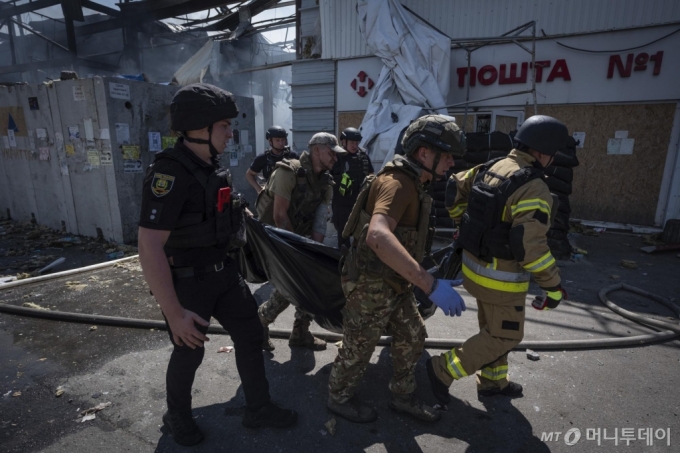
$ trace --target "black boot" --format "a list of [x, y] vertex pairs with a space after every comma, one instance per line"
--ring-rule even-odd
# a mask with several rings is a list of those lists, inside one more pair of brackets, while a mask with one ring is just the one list
[[429, 358], [426, 363], [426, 368], [432, 391], [435, 397], [443, 404], [449, 404], [450, 398], [449, 387], [443, 382], [439, 378], [436, 374], [433, 367], [432, 358]]
[[257, 428], [266, 426], [280, 428], [284, 428], [295, 424], [298, 418], [297, 412], [292, 410], [284, 409], [270, 401], [258, 410], [246, 409], [242, 422], [245, 427], [252, 428]]
[[478, 390], [478, 396], [483, 397], [487, 397], [499, 395], [502, 396], [506, 396], [512, 398], [519, 397], [523, 395], [523, 388], [520, 384], [513, 382], [509, 382], [508, 385], [501, 389], [492, 389]]
[[183, 446], [191, 446], [200, 443], [204, 438], [203, 434], [198, 426], [195, 422], [192, 416], [191, 411], [187, 412], [176, 412], [167, 411], [162, 418], [164, 423], [168, 428], [175, 442]]

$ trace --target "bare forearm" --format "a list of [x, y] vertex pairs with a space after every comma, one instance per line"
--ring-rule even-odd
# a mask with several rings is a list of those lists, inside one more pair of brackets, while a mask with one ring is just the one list
[[255, 189], [258, 194], [263, 190], [262, 186], [257, 182], [256, 178], [256, 174], [252, 173], [249, 169], [245, 176], [249, 184]]
[[279, 216], [276, 216], [274, 220], [277, 228], [279, 228], [287, 230], [293, 232], [292, 224], [287, 214], [283, 214]]
[[312, 232], [311, 237], [311, 239], [317, 242], [322, 243], [323, 243], [324, 239], [325, 239], [325, 235], [318, 232]]
[[382, 261], [408, 281], [426, 292], [431, 289], [434, 279], [416, 260], [411, 257], [403, 246], [391, 232], [373, 232], [374, 238], [369, 245], [371, 248]]

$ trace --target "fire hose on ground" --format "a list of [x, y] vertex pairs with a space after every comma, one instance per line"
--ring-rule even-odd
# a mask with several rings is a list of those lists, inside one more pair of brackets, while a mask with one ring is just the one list
[[[680, 336], [680, 324], [672, 322], [658, 320], [623, 309], [612, 302], [608, 297], [609, 292], [622, 290], [634, 293], [666, 306], [680, 318], [680, 307], [665, 298], [623, 283], [619, 283], [602, 289], [599, 293], [599, 300], [609, 309], [623, 317], [658, 331], [649, 334], [619, 337], [579, 340], [523, 341], [514, 349], [558, 350], [610, 348], [642, 345], [667, 341]], [[167, 326], [164, 321], [45, 310], [0, 303], [0, 313], [66, 322], [73, 322], [131, 328], [166, 330]], [[136, 260], [138, 255], [129, 257], [43, 276], [24, 279], [0, 285], [0, 290], [23, 286], [72, 275], [101, 269], [113, 266], [118, 263]], [[424, 345], [428, 348], [439, 349], [450, 349], [461, 345], [465, 339], [427, 338]], [[315, 336], [330, 341], [342, 341], [342, 335], [329, 332], [312, 332]], [[269, 329], [270, 336], [284, 338], [288, 338], [292, 331], [288, 329]], [[208, 329], [208, 333], [219, 334], [229, 334], [223, 327], [212, 324]], [[392, 337], [382, 336], [379, 345], [389, 345]]]

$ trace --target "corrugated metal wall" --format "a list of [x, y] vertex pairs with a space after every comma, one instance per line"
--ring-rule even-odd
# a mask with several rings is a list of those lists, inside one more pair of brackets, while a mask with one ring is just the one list
[[312, 135], [317, 132], [324, 131], [334, 133], [335, 129], [335, 62], [328, 60], [298, 60], [292, 64], [292, 85], [293, 135], [295, 148], [299, 151], [305, 150]]
[[[497, 36], [532, 20], [536, 20], [539, 34], [541, 29], [549, 35], [611, 30], [662, 24], [680, 21], [680, 1], [674, 0], [466, 0], [403, 0], [402, 3], [453, 39], [462, 38]], [[357, 0], [320, 0], [323, 51], [322, 58], [345, 58], [368, 55], [369, 51], [359, 31], [356, 8]]]

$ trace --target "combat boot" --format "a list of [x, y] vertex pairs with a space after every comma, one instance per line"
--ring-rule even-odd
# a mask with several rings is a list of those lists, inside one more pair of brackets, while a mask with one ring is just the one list
[[403, 395], [395, 394], [393, 393], [389, 404], [389, 408], [396, 412], [404, 413], [424, 422], [433, 423], [439, 421], [441, 418], [441, 413], [432, 407], [427, 405], [416, 397], [414, 393]]
[[374, 408], [361, 404], [357, 396], [355, 395], [345, 403], [338, 403], [329, 396], [327, 403], [328, 410], [333, 413], [354, 423], [366, 423], [375, 421], [377, 419], [378, 415]]
[[243, 426], [250, 428], [258, 428], [268, 426], [268, 427], [283, 428], [290, 426], [296, 423], [298, 416], [297, 412], [292, 410], [284, 409], [270, 401], [260, 408], [256, 410], [246, 409], [242, 422]]
[[175, 442], [183, 446], [191, 446], [200, 443], [204, 437], [202, 432], [194, 420], [190, 411], [188, 412], [168, 411], [163, 415], [162, 419], [165, 425], [169, 430]]
[[310, 321], [304, 321], [295, 319], [289, 342], [289, 346], [294, 347], [300, 346], [301, 347], [306, 347], [314, 351], [318, 351], [325, 350], [327, 346], [325, 341], [319, 338], [314, 337], [309, 330]]
[[520, 384], [513, 382], [509, 382], [508, 385], [501, 389], [497, 388], [492, 388], [488, 389], [478, 390], [478, 397], [487, 397], [499, 395], [502, 396], [506, 396], [512, 398], [519, 397], [523, 395], [523, 388]]
[[275, 347], [269, 336], [269, 329], [268, 325], [261, 315], [260, 315], [258, 311], [258, 315], [263, 327], [263, 336], [262, 349], [269, 352], [274, 351]]

